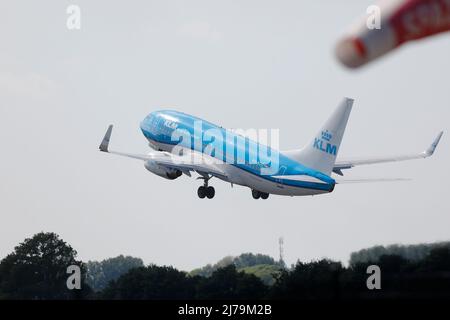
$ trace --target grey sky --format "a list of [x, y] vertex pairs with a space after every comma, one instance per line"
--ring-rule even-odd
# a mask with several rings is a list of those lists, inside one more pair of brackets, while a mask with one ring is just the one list
[[[76, 0], [72, 1], [2, 1], [0, 6], [0, 137], [2, 156], [0, 171], [0, 257], [4, 257], [23, 239], [40, 231], [54, 231], [77, 249], [82, 260], [106, 258], [123, 253], [142, 257], [146, 263], [166, 264], [189, 270], [224, 257], [250, 251], [278, 256], [278, 236], [284, 236], [287, 263], [324, 257], [347, 261], [351, 251], [378, 244], [431, 242], [450, 239], [450, 206], [447, 200], [450, 156], [448, 130], [450, 115], [450, 35], [445, 34], [405, 46], [393, 54], [356, 72], [346, 70], [337, 63], [332, 50], [337, 39], [353, 19], [364, 13], [371, 1], [99, 1]], [[138, 123], [150, 112], [167, 106], [193, 114], [226, 127], [243, 128], [280, 128], [281, 149], [302, 147], [315, 133], [343, 96], [356, 98], [339, 156], [368, 156], [415, 152], [425, 149], [441, 129], [447, 131], [434, 157], [428, 160], [355, 168], [347, 177], [411, 177], [411, 182], [362, 184], [337, 186], [334, 193], [323, 196], [294, 198], [273, 196], [267, 201], [253, 201], [249, 189], [211, 180], [217, 192], [214, 200], [199, 200], [195, 192], [200, 182], [188, 177], [167, 181], [146, 171], [141, 162], [100, 153], [97, 147], [108, 125], [115, 123], [111, 147], [130, 152], [146, 152], [148, 148]], [[66, 8], [70, 3], [81, 6], [81, 31], [69, 31], [66, 27]]]

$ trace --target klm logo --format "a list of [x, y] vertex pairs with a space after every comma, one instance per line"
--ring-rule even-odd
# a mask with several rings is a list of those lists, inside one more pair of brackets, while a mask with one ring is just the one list
[[337, 146], [330, 143], [330, 141], [333, 137], [331, 133], [327, 130], [326, 131], [322, 131], [321, 135], [321, 139], [317, 138], [314, 139], [314, 142], [313, 147], [323, 152], [336, 156], [337, 152]]
[[164, 123], [165, 126], [171, 129], [175, 129], [173, 130], [177, 129], [178, 125], [176, 122], [168, 120], [165, 120]]

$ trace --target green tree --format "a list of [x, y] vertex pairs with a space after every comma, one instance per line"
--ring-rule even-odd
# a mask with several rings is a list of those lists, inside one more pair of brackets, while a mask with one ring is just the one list
[[259, 278], [251, 274], [247, 274], [243, 272], [237, 272], [235, 265], [229, 265], [213, 272], [211, 277], [201, 279], [197, 292], [197, 298], [202, 299], [261, 299], [266, 296], [268, 289]]
[[244, 272], [248, 274], [252, 274], [262, 280], [264, 284], [271, 286], [275, 283], [276, 279], [281, 272], [282, 268], [280, 266], [267, 264], [259, 264], [257, 265], [251, 266], [238, 269], [238, 271], [240, 271]]
[[86, 281], [91, 288], [95, 291], [101, 291], [107, 286], [110, 281], [118, 279], [122, 275], [129, 271], [131, 269], [145, 266], [142, 259], [129, 256], [120, 255], [114, 258], [106, 259], [100, 262], [96, 261], [90, 261], [86, 264], [87, 270], [87, 274]]
[[283, 270], [272, 288], [272, 298], [279, 299], [321, 300], [325, 299], [335, 299], [340, 297], [340, 288], [339, 279], [343, 270], [341, 263], [335, 262], [324, 259], [323, 260], [307, 263], [298, 262], [292, 271]]
[[[280, 268], [284, 268], [284, 265], [267, 255], [259, 254], [248, 253], [244, 253], [236, 257], [231, 256], [227, 256], [223, 258], [213, 265], [209, 264], [201, 268], [194, 269], [190, 273], [191, 276], [195, 276], [210, 277], [213, 272], [219, 269], [230, 265], [234, 265], [238, 271], [244, 270], [245, 272], [248, 267], [254, 267], [259, 265], [263, 266], [276, 266]], [[269, 278], [264, 274], [265, 281]]]
[[358, 263], [366, 263], [372, 261], [378, 261], [382, 255], [397, 255], [403, 257], [403, 258], [412, 262], [416, 262], [425, 259], [433, 249], [445, 248], [450, 249], [450, 242], [438, 242], [434, 243], [426, 244], [404, 245], [399, 245], [395, 244], [384, 247], [385, 246], [376, 246], [358, 251], [351, 254], [350, 261], [350, 265], [354, 265]]
[[385, 274], [387, 272], [390, 273], [399, 273], [407, 270], [410, 266], [409, 261], [401, 256], [399, 255], [391, 254], [393, 255], [383, 255], [379, 257], [378, 262], [372, 264], [377, 264]]
[[24, 242], [17, 246], [14, 251], [3, 259], [0, 263], [0, 291], [3, 299], [63, 299], [80, 298], [86, 296], [89, 292], [89, 288], [83, 281], [81, 285], [82, 290], [68, 290], [66, 283], [69, 274], [67, 274], [67, 267], [71, 265], [77, 265], [81, 267], [83, 280], [85, 269], [81, 261], [75, 259], [77, 254], [72, 247], [62, 240], [54, 233], [38, 233], [31, 238], [27, 238]]
[[163, 300], [192, 299], [195, 295], [195, 288], [199, 277], [187, 277], [186, 273], [179, 271], [172, 267], [151, 265], [149, 266], [130, 269], [129, 271], [121, 276], [115, 281], [111, 281], [103, 292], [102, 297], [106, 299], [141, 300]]
[[244, 253], [237, 257], [233, 260], [234, 265], [239, 269], [242, 268], [250, 267], [258, 265], [279, 265], [279, 262], [277, 262], [271, 257], [267, 255], [259, 254], [248, 253]]
[[436, 248], [431, 250], [429, 254], [421, 263], [421, 268], [427, 271], [441, 271], [450, 272], [450, 248], [444, 247]]

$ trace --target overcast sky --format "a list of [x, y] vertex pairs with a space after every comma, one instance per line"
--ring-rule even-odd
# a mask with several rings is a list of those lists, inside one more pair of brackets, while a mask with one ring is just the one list
[[[450, 117], [450, 35], [445, 34], [405, 46], [396, 52], [356, 72], [344, 69], [333, 57], [334, 44], [347, 26], [365, 11], [372, 1], [351, 0], [341, 1], [230, 1], [106, 1], [74, 0], [70, 1], [1, 1], [0, 6], [0, 121], [1, 163], [0, 170], [0, 257], [8, 255], [18, 243], [40, 231], [56, 232], [76, 249], [83, 260], [97, 260], [124, 254], [142, 257], [146, 263], [171, 265], [186, 270], [214, 262], [225, 256], [246, 252], [263, 253], [278, 257], [278, 237], [284, 236], [286, 261], [291, 263], [326, 257], [347, 262], [351, 251], [379, 244], [431, 242], [450, 239], [449, 170], [450, 156], [448, 131], [435, 154], [431, 159], [356, 168], [346, 174], [350, 178], [414, 178], [408, 182], [339, 185], [332, 194], [312, 197], [291, 197], [272, 196], [266, 201], [254, 201], [249, 189], [211, 179], [217, 193], [214, 200], [199, 200], [196, 191], [201, 182], [184, 176], [174, 181], [168, 181], [146, 171], [141, 161], [100, 153], [97, 148], [108, 125], [115, 124], [111, 147], [122, 151], [147, 152], [148, 147], [138, 125], [149, 112], [168, 107], [195, 115], [226, 127], [241, 128], [279, 128], [281, 149], [299, 148], [309, 141], [344, 96], [356, 98], [339, 156], [373, 156], [420, 152], [429, 145], [440, 130], [447, 130]], [[68, 30], [66, 9], [71, 3], [81, 7], [81, 30]]]

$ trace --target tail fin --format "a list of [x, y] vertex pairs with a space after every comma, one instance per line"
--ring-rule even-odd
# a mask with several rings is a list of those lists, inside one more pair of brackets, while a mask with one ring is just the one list
[[339, 149], [344, 133], [354, 100], [349, 98], [345, 98], [336, 109], [312, 141], [300, 150], [287, 151], [285, 154], [292, 159], [297, 161], [303, 165], [310, 168], [321, 172], [325, 174], [330, 175], [333, 169]]

